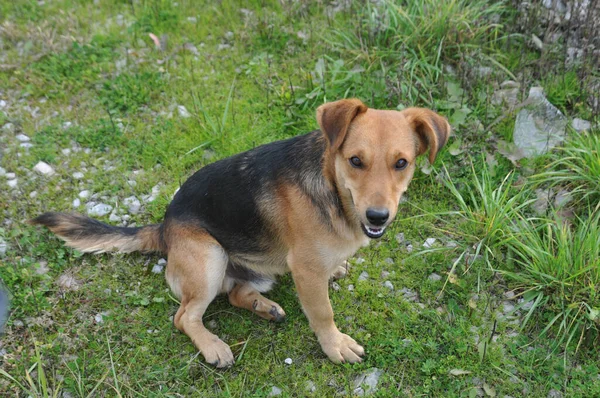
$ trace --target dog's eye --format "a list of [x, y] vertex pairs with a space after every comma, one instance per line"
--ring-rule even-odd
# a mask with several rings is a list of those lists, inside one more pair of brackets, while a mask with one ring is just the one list
[[363, 167], [362, 166], [362, 162], [359, 157], [354, 156], [349, 159], [350, 164], [354, 167], [357, 168]]
[[400, 159], [396, 162], [395, 167], [398, 170], [402, 170], [406, 168], [408, 164], [408, 163], [406, 159]]

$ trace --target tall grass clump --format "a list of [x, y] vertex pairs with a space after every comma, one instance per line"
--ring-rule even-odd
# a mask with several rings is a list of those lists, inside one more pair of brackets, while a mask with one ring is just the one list
[[519, 221], [524, 218], [524, 208], [531, 204], [534, 199], [527, 199], [528, 190], [522, 188], [517, 190], [512, 185], [514, 174], [509, 172], [499, 184], [492, 176], [485, 165], [478, 174], [472, 164], [472, 180], [460, 187], [450, 178], [446, 179], [445, 183], [455, 199], [458, 211], [452, 213], [459, 218], [457, 223], [454, 217], [449, 222], [448, 230], [460, 235], [466, 246], [466, 252], [474, 247], [474, 259], [481, 254], [488, 266], [493, 267], [493, 260], [501, 254], [501, 249], [505, 241], [510, 238]]
[[530, 219], [520, 222], [511, 239], [506, 241], [506, 249], [513, 264], [513, 270], [499, 270], [510, 279], [530, 306], [523, 327], [534, 313], [537, 319], [545, 326], [542, 331], [542, 335], [552, 329], [557, 336], [556, 345], [576, 342], [578, 349], [587, 336], [597, 336], [600, 324], [600, 213], [597, 206], [588, 219], [578, 219], [575, 225], [567, 222], [558, 222], [554, 219], [534, 222]]
[[578, 134], [571, 138], [564, 147], [560, 148], [557, 153], [557, 159], [548, 165], [546, 171], [537, 176], [536, 180], [541, 183], [545, 183], [554, 186], [561, 186], [571, 190], [571, 195], [580, 201], [590, 201], [590, 203], [597, 203], [600, 199], [600, 136], [597, 134]]

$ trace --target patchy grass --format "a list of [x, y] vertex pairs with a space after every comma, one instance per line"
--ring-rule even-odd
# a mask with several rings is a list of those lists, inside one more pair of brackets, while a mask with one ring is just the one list
[[[497, 139], [511, 140], [515, 120], [511, 111], [492, 102], [493, 93], [504, 79], [519, 80], [519, 100], [531, 85], [543, 84], [549, 98], [570, 117], [592, 117], [586, 79], [575, 66], [564, 75], [563, 63], [531, 49], [526, 35], [512, 34], [515, 12], [508, 3], [479, 1], [351, 2], [208, 1], [76, 2], [13, 1], [0, 4], [1, 49], [0, 96], [0, 166], [16, 177], [17, 187], [9, 188], [7, 176], [0, 176], [0, 245], [6, 243], [6, 255], [0, 258], [0, 275], [13, 300], [6, 330], [0, 341], [0, 393], [21, 396], [268, 396], [276, 385], [284, 396], [352, 396], [356, 377], [373, 366], [383, 371], [375, 396], [545, 396], [554, 389], [568, 396], [596, 396], [600, 390], [599, 367], [595, 350], [598, 326], [598, 216], [593, 211], [597, 193], [597, 130], [570, 141], [554, 155], [514, 164], [496, 152]], [[352, 259], [351, 273], [330, 292], [338, 326], [365, 346], [367, 355], [363, 364], [335, 366], [325, 358], [303, 315], [290, 277], [283, 277], [269, 297], [281, 304], [288, 316], [284, 324], [270, 324], [217, 298], [205, 315], [211, 329], [232, 346], [237, 362], [231, 370], [207, 368], [187, 337], [174, 329], [171, 319], [178, 307], [161, 276], [152, 272], [159, 255], [84, 255], [64, 247], [58, 239], [24, 221], [46, 210], [85, 211], [85, 202], [102, 202], [113, 207], [111, 224], [125, 225], [159, 223], [173, 193], [188, 176], [207, 163], [274, 140], [290, 137], [317, 128], [313, 111], [321, 102], [356, 95], [373, 107], [395, 109], [416, 105], [432, 107], [449, 118], [455, 133], [436, 165], [422, 164], [388, 234]], [[571, 191], [579, 200], [566, 222], [534, 218], [528, 201], [536, 197], [532, 183]], [[31, 170], [40, 159], [55, 167], [55, 176], [45, 178]], [[133, 214], [122, 201], [132, 195], [143, 201], [142, 211]], [[30, 137], [30, 149], [16, 138], [20, 132]], [[422, 246], [428, 238], [437, 239], [428, 247]], [[149, 33], [161, 41], [158, 49]]]

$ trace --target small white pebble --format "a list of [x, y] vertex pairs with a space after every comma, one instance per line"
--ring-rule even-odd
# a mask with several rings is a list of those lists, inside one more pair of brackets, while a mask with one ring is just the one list
[[7, 181], [7, 185], [11, 188], [16, 188], [18, 184], [18, 180], [16, 179], [12, 179], [14, 180], [9, 180]]
[[84, 178], [84, 174], [81, 172], [74, 172], [72, 175], [74, 179], [78, 179], [79, 180]]
[[434, 238], [429, 238], [424, 242], [423, 247], [427, 248], [431, 248], [436, 241], [436, 239]]
[[82, 199], [86, 199], [90, 197], [91, 196], [91, 192], [88, 190], [83, 190], [77, 195]]
[[16, 136], [17, 140], [19, 140], [21, 142], [26, 142], [30, 141], [30, 137], [29, 137], [26, 135], [21, 133]]
[[293, 362], [294, 361], [290, 358], [286, 358], [284, 361], [287, 365], [291, 365]]
[[164, 267], [161, 265], [157, 264], [153, 266], [152, 271], [153, 273], [158, 274], [162, 273]]
[[167, 260], [163, 258], [160, 258], [157, 263], [160, 265], [165, 265], [167, 264]]
[[394, 288], [393, 284], [389, 281], [385, 281], [384, 284], [384, 286], [390, 290], [394, 290]]
[[96, 314], [94, 318], [96, 323], [103, 323], [103, 318], [102, 314], [98, 313], [99, 314]]
[[75, 198], [72, 203], [72, 206], [76, 208], [80, 206], [81, 204], [81, 202], [79, 198]]
[[30, 199], [31, 197], [32, 199], [37, 197], [38, 193], [37, 191], [32, 191], [29, 195]]
[[349, 284], [347, 288], [349, 291], [353, 291], [354, 289], [354, 285], [350, 284], [350, 286]]

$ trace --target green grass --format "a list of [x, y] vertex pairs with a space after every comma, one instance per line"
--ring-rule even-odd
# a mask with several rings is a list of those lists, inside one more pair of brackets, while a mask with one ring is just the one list
[[[307, 396], [306, 382], [315, 383], [314, 396], [352, 396], [354, 379], [372, 366], [384, 371], [375, 396], [474, 396], [478, 394], [545, 397], [553, 389], [567, 396], [596, 396], [600, 391], [599, 366], [596, 350], [598, 335], [598, 198], [598, 131], [572, 139], [551, 155], [513, 164], [496, 152], [497, 139], [511, 140], [515, 117], [490, 101], [496, 86], [505, 79], [517, 77], [525, 93], [529, 86], [543, 84], [549, 99], [570, 117], [592, 118], [586, 82], [594, 78], [527, 48], [527, 36], [513, 33], [516, 12], [508, 2], [467, 1], [359, 2], [202, 1], [78, 2], [63, 0], [42, 3], [23, 0], [1, 3], [3, 64], [19, 66], [0, 73], [0, 98], [9, 104], [0, 111], [0, 166], [18, 177], [18, 187], [10, 190], [0, 175], [0, 237], [7, 245], [6, 255], [0, 258], [0, 276], [10, 292], [12, 305], [6, 331], [0, 340], [0, 396], [240, 396], [267, 397], [275, 385], [283, 390], [283, 396]], [[282, 305], [288, 316], [284, 324], [271, 324], [217, 297], [205, 316], [214, 332], [231, 345], [237, 364], [227, 371], [206, 366], [190, 341], [171, 324], [178, 306], [162, 277], [151, 272], [160, 255], [84, 255], [67, 248], [56, 238], [24, 221], [47, 210], [86, 212], [72, 204], [82, 190], [90, 190], [94, 199], [113, 206], [117, 217], [127, 214], [124, 198], [159, 192], [138, 214], [127, 215], [137, 225], [160, 222], [175, 189], [202, 165], [265, 143], [317, 129], [313, 111], [322, 102], [355, 95], [375, 108], [432, 107], [452, 120], [454, 135], [434, 166], [421, 165], [387, 235], [353, 257], [350, 273], [330, 294], [338, 326], [366, 347], [363, 364], [335, 366], [326, 359], [303, 314], [290, 276], [283, 277], [269, 297]], [[576, 200], [566, 206], [575, 216], [551, 206], [545, 218], [534, 217], [530, 204], [538, 187], [570, 190]], [[40, 159], [52, 165], [57, 174], [45, 178], [30, 171]], [[21, 132], [31, 137], [32, 148], [24, 149], [14, 136]], [[492, 67], [491, 75], [479, 76], [477, 66]], [[418, 302], [407, 301], [404, 288], [417, 294]], [[161, 37], [163, 45], [157, 49], [148, 33]], [[430, 236], [437, 239], [430, 249], [422, 246]], [[190, 117], [180, 117], [179, 106], [184, 106]], [[357, 280], [363, 270], [370, 275], [366, 281]], [[515, 306], [513, 313], [502, 310], [508, 303]], [[14, 132], [1, 127], [12, 122]], [[393, 292], [382, 284], [392, 282]]]

